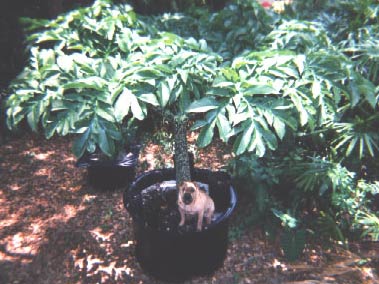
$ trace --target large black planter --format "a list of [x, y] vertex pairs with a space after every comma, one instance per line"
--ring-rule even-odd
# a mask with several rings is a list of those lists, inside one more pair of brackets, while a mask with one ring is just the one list
[[76, 167], [87, 168], [87, 181], [89, 185], [98, 190], [114, 190], [114, 189], [127, 186], [132, 183], [135, 177], [135, 168], [137, 164], [139, 151], [140, 147], [138, 146], [129, 147], [127, 152], [117, 159], [111, 160], [104, 159], [102, 155], [97, 153], [85, 155], [78, 160], [76, 164]]
[[149, 226], [143, 216], [142, 209], [142, 203], [137, 201], [143, 199], [139, 197], [141, 191], [154, 184], [169, 180], [175, 180], [175, 169], [165, 169], [147, 172], [138, 177], [129, 190], [125, 191], [124, 198], [124, 205], [131, 215], [133, 219], [135, 238], [137, 242], [136, 247], [136, 256], [141, 266], [146, 272], [159, 279], [174, 282], [183, 281], [194, 276], [207, 275], [211, 274], [223, 264], [226, 255], [228, 239], [228, 222], [237, 202], [235, 192], [231, 185], [229, 174], [222, 172], [214, 172], [207, 170], [194, 169], [192, 173], [193, 180], [204, 183], [209, 185], [209, 193], [215, 203], [217, 216], [208, 227], [200, 232], [194, 231], [182, 231], [178, 230], [168, 231], [160, 230]]

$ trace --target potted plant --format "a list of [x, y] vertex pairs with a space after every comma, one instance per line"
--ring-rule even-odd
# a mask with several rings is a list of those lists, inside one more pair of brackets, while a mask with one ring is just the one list
[[[31, 34], [27, 39], [30, 44], [30, 63], [11, 85], [12, 92], [7, 101], [7, 125], [12, 129], [17, 127], [20, 122], [26, 121], [33, 131], [43, 131], [47, 139], [55, 135], [78, 135], [73, 144], [73, 152], [80, 160], [81, 164], [96, 167], [96, 159], [101, 151], [100, 158], [113, 162], [124, 150], [125, 144], [130, 143], [126, 134], [142, 120], [165, 120], [170, 122], [175, 134], [175, 159], [176, 171], [159, 174], [179, 181], [197, 179], [210, 184], [210, 194], [214, 196], [216, 209], [222, 211], [221, 217], [202, 233], [188, 233], [198, 237], [204, 234], [207, 242], [220, 244], [208, 258], [219, 255], [216, 259], [217, 264], [208, 263], [214, 269], [220, 265], [226, 252], [227, 228], [227, 221], [236, 203], [235, 193], [230, 184], [229, 178], [225, 174], [217, 181], [218, 174], [203, 173], [193, 170], [191, 175], [186, 137], [189, 114], [200, 110], [215, 109], [214, 100], [205, 96], [215, 77], [221, 58], [207, 48], [206, 42], [183, 38], [175, 34], [159, 31], [139, 20], [129, 5], [112, 5], [107, 1], [96, 1], [92, 7], [79, 9], [65, 14], [50, 22], [25, 20], [34, 28], [38, 28], [39, 32]], [[147, 244], [137, 225], [141, 218], [135, 211], [130, 212], [135, 219], [138, 241], [137, 252], [144, 245], [154, 246], [156, 243]], [[209, 131], [203, 131], [199, 138], [199, 144], [204, 146], [210, 143]], [[199, 246], [197, 250], [205, 248], [195, 237], [188, 246], [193, 247]], [[152, 182], [162, 181], [166, 179], [157, 180], [153, 173], [146, 179]], [[193, 273], [199, 273], [205, 267], [198, 267]], [[224, 189], [216, 189], [220, 183], [225, 184]], [[190, 263], [198, 260], [188, 255]], [[147, 265], [146, 269], [151, 272], [157, 271]], [[180, 234], [175, 237], [188, 238], [185, 234]], [[223, 129], [223, 124], [218, 124], [219, 129]], [[174, 263], [176, 259], [171, 259], [168, 263]], [[137, 179], [133, 190], [139, 184]], [[124, 199], [128, 208], [128, 200]], [[191, 276], [186, 272], [185, 277]]]
[[132, 127], [133, 119], [128, 122], [128, 127], [121, 127], [121, 136], [124, 138], [119, 142], [114, 143], [119, 146], [116, 149], [117, 156], [113, 155], [109, 157], [101, 151], [101, 147], [96, 147], [96, 150], [92, 153], [87, 150], [79, 157], [76, 163], [77, 168], [87, 168], [87, 182], [92, 188], [100, 190], [112, 190], [118, 188], [125, 188], [132, 182], [135, 177], [135, 170], [138, 161], [139, 153], [141, 147], [137, 142], [136, 127]]
[[[118, 99], [118, 105], [113, 105], [123, 88], [119, 83], [120, 68], [128, 68], [119, 64], [116, 51], [108, 58], [105, 57], [113, 50], [123, 50], [128, 43], [120, 38], [112, 29], [132, 30], [139, 25], [134, 12], [129, 6], [112, 7], [108, 1], [98, 1], [91, 7], [78, 9], [60, 16], [54, 20], [21, 19], [30, 35], [26, 39], [29, 44], [29, 63], [22, 72], [12, 83], [10, 87], [13, 92], [7, 101], [7, 124], [10, 129], [15, 129], [26, 122], [34, 132], [43, 131], [47, 139], [55, 135], [78, 135], [72, 146], [74, 154], [78, 157], [77, 166], [88, 168], [88, 183], [96, 188], [107, 189], [128, 185], [135, 175], [135, 168], [138, 155], [138, 147], [136, 147], [136, 124], [132, 117], [125, 118], [130, 107], [125, 106], [125, 111], [120, 108], [122, 99]], [[135, 116], [141, 120], [142, 111]], [[113, 17], [112, 12], [118, 12], [117, 16]]]

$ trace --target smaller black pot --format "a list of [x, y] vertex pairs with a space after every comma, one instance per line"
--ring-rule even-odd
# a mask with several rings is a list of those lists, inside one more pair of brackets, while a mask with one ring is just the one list
[[123, 154], [115, 160], [108, 160], [103, 158], [101, 154], [94, 153], [92, 154], [85, 154], [77, 161], [76, 166], [82, 168], [87, 168], [87, 181], [89, 185], [98, 190], [113, 190], [117, 188], [126, 187], [131, 184], [135, 177], [135, 168], [137, 164], [140, 147], [138, 146], [132, 146]]
[[136, 256], [142, 268], [157, 279], [173, 282], [183, 281], [195, 276], [210, 275], [223, 264], [226, 255], [228, 240], [228, 225], [230, 217], [236, 205], [237, 199], [228, 174], [223, 172], [214, 172], [207, 170], [194, 169], [192, 175], [193, 180], [209, 185], [209, 193], [215, 204], [217, 216], [207, 228], [199, 232], [195, 231], [182, 231], [178, 230], [166, 231], [151, 227], [143, 215], [141, 191], [154, 184], [169, 180], [175, 180], [175, 169], [164, 169], [147, 172], [141, 175], [124, 194], [124, 205], [133, 218], [134, 231], [136, 242]]

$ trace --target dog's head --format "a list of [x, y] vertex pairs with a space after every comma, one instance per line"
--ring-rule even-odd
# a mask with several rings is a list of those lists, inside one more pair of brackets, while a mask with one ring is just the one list
[[196, 183], [187, 181], [185, 181], [181, 183], [179, 187], [179, 193], [184, 204], [187, 205], [188, 205], [194, 202], [196, 199], [199, 189], [198, 185]]

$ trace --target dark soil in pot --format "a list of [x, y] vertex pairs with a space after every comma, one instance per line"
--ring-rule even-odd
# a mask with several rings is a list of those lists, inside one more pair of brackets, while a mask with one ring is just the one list
[[204, 190], [208, 192], [214, 201], [216, 209], [215, 215], [211, 223], [200, 232], [196, 231], [195, 219], [188, 221], [184, 227], [178, 227], [180, 218], [176, 203], [177, 197], [177, 192], [175, 188], [175, 169], [165, 169], [148, 172], [142, 175], [133, 183], [129, 190], [125, 192], [124, 201], [125, 206], [133, 218], [135, 237], [137, 242], [136, 253], [138, 260], [144, 270], [159, 279], [175, 282], [185, 280], [194, 276], [211, 274], [222, 265], [226, 254], [228, 239], [228, 220], [236, 205], [236, 195], [230, 183], [230, 178], [225, 172], [212, 172], [208, 170], [193, 169], [193, 181], [200, 182]]

